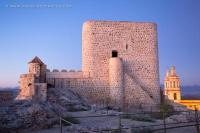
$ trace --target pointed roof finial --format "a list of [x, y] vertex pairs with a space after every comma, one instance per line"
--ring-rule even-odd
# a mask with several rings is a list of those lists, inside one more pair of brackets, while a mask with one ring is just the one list
[[176, 74], [175, 66], [173, 65], [172, 64], [171, 71], [171, 76], [175, 76]]
[[166, 71], [166, 77], [169, 77], [170, 75], [170, 73], [168, 69]]
[[35, 63], [44, 64], [39, 57], [35, 56], [34, 59], [33, 59], [28, 63]]

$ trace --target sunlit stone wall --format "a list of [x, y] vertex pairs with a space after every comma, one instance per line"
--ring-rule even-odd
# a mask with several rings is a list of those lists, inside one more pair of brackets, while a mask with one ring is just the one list
[[[124, 22], [102, 21], [88, 21], [83, 24], [82, 41], [82, 67], [83, 75], [95, 79], [99, 80], [103, 80], [109, 84], [109, 59], [112, 58], [112, 51], [114, 50], [118, 52], [118, 57], [122, 58], [123, 64], [124, 74], [127, 75], [124, 81], [125, 101], [126, 102], [132, 101], [133, 104], [136, 100], [138, 104], [143, 104], [148, 103], [149, 105], [159, 103], [160, 101], [159, 73], [158, 64], [158, 57], [157, 34], [156, 23], [137, 22], [139, 23], [129, 22]], [[144, 96], [148, 99], [152, 99], [148, 101], [143, 98], [138, 99], [135, 97], [144, 97]]]
[[[46, 81], [49, 87], [64, 88], [69, 88], [93, 102], [99, 102], [108, 99], [120, 99], [123, 104], [128, 104], [129, 106], [154, 105], [160, 103], [160, 92], [158, 58], [157, 33], [156, 23], [136, 22], [124, 22], [102, 21], [88, 21], [84, 23], [82, 33], [82, 71], [70, 71], [64, 70], [60, 71], [56, 69], [51, 72], [48, 70], [42, 75], [46, 75]], [[22, 84], [26, 85], [30, 78], [21, 78]], [[114, 61], [116, 59], [120, 59], [120, 63]], [[115, 51], [115, 55], [113, 55], [113, 51]], [[113, 58], [113, 62], [109, 63]]]

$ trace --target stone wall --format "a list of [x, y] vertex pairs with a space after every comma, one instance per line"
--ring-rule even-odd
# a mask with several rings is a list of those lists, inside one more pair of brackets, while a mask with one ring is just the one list
[[109, 63], [109, 77], [110, 93], [111, 101], [119, 105], [123, 106], [124, 96], [124, 88], [123, 84], [124, 79], [122, 78], [124, 78], [123, 67], [123, 61], [119, 58], [110, 58]]
[[46, 69], [47, 69], [45, 64], [35, 63], [29, 63], [29, 68], [28, 72], [31, 74], [36, 74], [34, 75], [38, 78], [36, 82], [46, 83], [44, 82], [46, 82]]
[[34, 94], [34, 85], [36, 77], [36, 75], [34, 74], [23, 74], [21, 75], [20, 76], [20, 91], [18, 97], [17, 95], [17, 99], [32, 99], [32, 97]]
[[[134, 81], [132, 86], [125, 85], [125, 91], [130, 92], [129, 90], [134, 90], [133, 86], [141, 86], [136, 88], [141, 90], [134, 92], [143, 94], [136, 94], [139, 95], [148, 95], [152, 99], [153, 103], [160, 103], [160, 92], [158, 58], [157, 34], [156, 25], [155, 23], [142, 23], [122, 22], [100, 21], [89, 21], [83, 24], [82, 41], [82, 68], [84, 76], [88, 76], [94, 79], [99, 80], [104, 80], [105, 82], [109, 82], [109, 59], [112, 58], [112, 51], [117, 51], [119, 56], [123, 61], [123, 65], [124, 73], [129, 74], [129, 77]], [[134, 102], [135, 98], [133, 93], [130, 93], [125, 96], [129, 97], [128, 99]], [[148, 102], [146, 99], [142, 102]], [[125, 80], [124, 83], [128, 83]]]
[[99, 100], [105, 100], [109, 97], [110, 93], [109, 84], [104, 84], [107, 82], [103, 81], [96, 80], [89, 78], [50, 78], [52, 79], [47, 79], [47, 84], [56, 88], [67, 88], [77, 93], [82, 96], [83, 96], [91, 102], [95, 102]]
[[74, 71], [72, 72], [46, 72], [46, 75], [47, 79], [54, 78], [83, 78], [83, 73], [82, 72], [78, 72]]
[[34, 88], [33, 100], [38, 101], [46, 101], [47, 95], [47, 83], [34, 83], [34, 86], [35, 90]]
[[47, 83], [37, 83], [37, 78], [36, 74], [32, 74], [28, 73], [30, 74], [22, 74], [20, 77], [20, 90], [19, 94], [16, 99], [30, 99], [38, 101], [45, 101], [47, 96]]
[[[82, 38], [82, 71], [71, 71], [63, 70], [60, 72], [56, 69], [51, 72], [46, 70], [46, 66], [40, 61], [38, 57], [31, 62], [38, 62], [43, 65], [43, 69], [41, 69], [40, 78], [45, 76], [45, 82], [49, 87], [62, 88], [69, 88], [93, 102], [98, 102], [109, 98], [110, 99], [117, 102], [116, 104], [122, 103], [127, 103], [130, 105], [149, 105], [149, 106], [160, 103], [160, 91], [158, 59], [157, 33], [156, 24], [154, 23], [116, 22], [110, 21], [88, 21], [83, 25]], [[23, 89], [28, 89], [29, 91], [21, 93], [26, 96], [34, 94], [30, 85], [32, 82], [37, 83], [43, 83], [42, 81], [36, 82], [38, 78], [31, 75], [25, 75], [21, 77], [21, 84]], [[45, 92], [45, 85], [36, 85], [34, 89], [38, 87], [41, 88], [41, 92]]]

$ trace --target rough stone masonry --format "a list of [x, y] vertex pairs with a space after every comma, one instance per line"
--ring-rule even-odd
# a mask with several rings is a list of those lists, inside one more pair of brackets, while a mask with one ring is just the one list
[[25, 75], [21, 75], [20, 84], [21, 92], [18, 97], [20, 99], [26, 98], [33, 99], [37, 98], [37, 99], [45, 100], [48, 92], [48, 87], [63, 88], [68, 88], [83, 96], [93, 103], [99, 103], [102, 101], [109, 100], [109, 103], [116, 106], [123, 107], [128, 104], [130, 109], [137, 106], [154, 105], [160, 104], [160, 91], [158, 57], [157, 31], [155, 23], [143, 22], [130, 22], [100, 21], [96, 21], [92, 20], [84, 23], [82, 33], [82, 70], [78, 71], [70, 70], [71, 71], [64, 70], [60, 71], [56, 69], [51, 72], [50, 70], [46, 69], [46, 65], [37, 57], [29, 63], [29, 73]]

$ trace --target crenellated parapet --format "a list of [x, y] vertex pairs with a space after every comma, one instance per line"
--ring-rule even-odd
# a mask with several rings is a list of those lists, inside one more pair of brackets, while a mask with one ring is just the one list
[[55, 78], [53, 79], [60, 78], [83, 78], [83, 74], [82, 71], [68, 70], [70, 71], [64, 70], [65, 71], [62, 70], [60, 71], [56, 69], [56, 70], [55, 72], [55, 68], [52, 72], [48, 71], [50, 72], [46, 72], [46, 79], [48, 79]]

